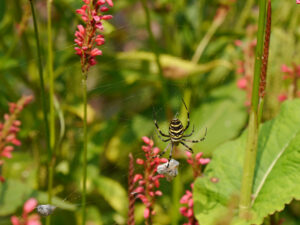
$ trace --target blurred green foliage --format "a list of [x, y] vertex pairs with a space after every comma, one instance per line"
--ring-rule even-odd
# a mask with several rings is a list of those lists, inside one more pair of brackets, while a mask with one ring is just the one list
[[[213, 157], [215, 150], [222, 144], [239, 136], [246, 126], [248, 113], [245, 104], [246, 94], [235, 85], [239, 75], [235, 73], [236, 62], [242, 58], [242, 52], [234, 44], [234, 40], [247, 40], [245, 27], [257, 24], [257, 6], [250, 0], [245, 1], [215, 0], [196, 0], [182, 1], [161, 0], [147, 1], [151, 12], [151, 24], [159, 51], [165, 77], [160, 79], [146, 28], [145, 16], [139, 0], [129, 1], [115, 1], [111, 12], [114, 16], [114, 20], [104, 24], [106, 43], [102, 49], [104, 55], [98, 58], [98, 64], [91, 68], [88, 78], [88, 138], [88, 194], [87, 198], [88, 220], [93, 224], [125, 224], [127, 215], [127, 179], [128, 155], [131, 151], [135, 158], [143, 157], [141, 136], [149, 136], [155, 139], [155, 144], [162, 149], [166, 146], [158, 139], [154, 129], [153, 116], [155, 114], [162, 130], [166, 132], [168, 128], [168, 120], [179, 111], [182, 118], [186, 118], [186, 112], [182, 105], [181, 97], [191, 96], [188, 100], [191, 122], [195, 127], [194, 139], [202, 137], [206, 126], [208, 130], [206, 141], [193, 145], [194, 151]], [[29, 2], [25, 0], [13, 0], [0, 2], [0, 116], [8, 111], [8, 102], [15, 102], [22, 94], [33, 94], [36, 100], [21, 113], [22, 129], [19, 136], [23, 144], [13, 152], [13, 158], [6, 161], [2, 169], [3, 176], [7, 179], [6, 183], [0, 185], [0, 224], [9, 224], [9, 217], [13, 214], [20, 214], [23, 203], [31, 196], [36, 197], [42, 203], [46, 203], [47, 172], [45, 138], [34, 34]], [[74, 33], [76, 27], [81, 21], [74, 11], [81, 6], [81, 1], [69, 0], [54, 0], [52, 20], [53, 30], [54, 62], [56, 106], [56, 139], [57, 157], [54, 180], [54, 192], [57, 197], [53, 202], [60, 208], [53, 216], [52, 224], [76, 224], [80, 218], [80, 200], [73, 195], [80, 196], [81, 187], [82, 113], [81, 73], [79, 57], [74, 54]], [[281, 64], [300, 63], [296, 55], [300, 49], [299, 7], [292, 1], [273, 0], [273, 19], [264, 120], [269, 120], [277, 114], [279, 107], [277, 97], [284, 87], [280, 70]], [[181, 217], [170, 217], [171, 212], [179, 212], [178, 205], [173, 202], [179, 199], [171, 192], [181, 190], [176, 196], [181, 196], [193, 180], [192, 171], [184, 159], [184, 148], [179, 148], [175, 156], [181, 163], [177, 185], [182, 187], [175, 187], [170, 183], [163, 181], [161, 187], [164, 195], [157, 200], [155, 224], [182, 224], [186, 220]], [[224, 21], [209, 40], [197, 65], [191, 61], [197, 47], [213, 23], [218, 8], [225, 5], [228, 10]], [[48, 85], [45, 63], [47, 55], [46, 10], [46, 0], [35, 0], [35, 4], [38, 20], [47, 89]], [[290, 222], [299, 219], [300, 214], [288, 208], [283, 214]], [[143, 224], [143, 206], [138, 202], [136, 208], [136, 224]], [[162, 98], [163, 92], [167, 93], [167, 102]], [[246, 3], [251, 5], [249, 12], [245, 7]], [[136, 172], [140, 172], [140, 168], [136, 167]]]

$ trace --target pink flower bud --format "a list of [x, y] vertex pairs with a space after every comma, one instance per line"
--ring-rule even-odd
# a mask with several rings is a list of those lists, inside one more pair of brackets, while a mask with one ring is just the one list
[[248, 84], [248, 82], [246, 78], [244, 77], [242, 78], [240, 78], [237, 82], [237, 87], [241, 89], [246, 89]]
[[145, 208], [144, 213], [144, 218], [147, 218], [145, 219], [149, 218], [150, 214], [150, 212], [149, 208]]
[[200, 152], [196, 154], [195, 159], [198, 160], [202, 157], [203, 153], [201, 152]]
[[136, 160], [136, 162], [137, 164], [142, 165], [144, 164], [144, 160], [143, 160], [139, 158]]
[[26, 201], [23, 207], [24, 214], [25, 213], [27, 214], [33, 211], [37, 205], [38, 203], [36, 199], [32, 198], [30, 198], [30, 199]]
[[156, 155], [159, 153], [160, 149], [156, 147], [153, 149], [153, 153]]
[[241, 47], [242, 45], [243, 44], [241, 40], [235, 40], [234, 43], [236, 46]]
[[109, 20], [113, 18], [113, 16], [111, 15], [103, 15], [101, 19], [105, 20]]
[[160, 196], [162, 196], [162, 192], [161, 191], [157, 191], [156, 190], [155, 195]]
[[11, 140], [11, 143], [17, 146], [20, 146], [21, 145], [21, 141], [15, 138], [16, 139]]
[[278, 97], [278, 101], [281, 102], [285, 101], [287, 99], [287, 95], [283, 93], [284, 94], [280, 94]]
[[198, 164], [204, 165], [208, 164], [210, 161], [210, 159], [208, 158], [200, 158], [198, 162], [200, 163]]
[[143, 176], [140, 174], [136, 174], [134, 177], [133, 181], [134, 183], [141, 179], [143, 179]]
[[109, 8], [104, 6], [103, 5], [100, 9], [101, 12], [105, 12], [109, 10]]
[[149, 145], [150, 143], [150, 139], [148, 137], [144, 136], [143, 138], [142, 136], [142, 140], [143, 140], [145, 144]]
[[95, 48], [91, 50], [90, 55], [93, 56], [102, 55], [102, 51], [96, 48]]
[[192, 157], [192, 153], [187, 151], [185, 153], [188, 158], [191, 158]]
[[15, 225], [21, 225], [20, 220], [17, 218], [19, 217], [13, 216], [12, 215], [11, 220], [12, 224]]
[[289, 74], [293, 73], [293, 70], [286, 65], [284, 64], [282, 64], [281, 67], [281, 71], [285, 73], [291, 73]]

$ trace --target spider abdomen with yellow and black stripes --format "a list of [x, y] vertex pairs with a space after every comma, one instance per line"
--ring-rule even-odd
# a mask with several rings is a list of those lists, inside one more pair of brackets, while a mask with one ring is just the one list
[[178, 119], [176, 118], [171, 120], [169, 128], [169, 134], [172, 142], [176, 143], [176, 144], [180, 142], [183, 137], [184, 132], [185, 130], [183, 126], [181, 121]]

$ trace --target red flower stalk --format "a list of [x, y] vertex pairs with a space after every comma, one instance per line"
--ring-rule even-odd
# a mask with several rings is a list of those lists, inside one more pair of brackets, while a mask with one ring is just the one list
[[11, 221], [13, 225], [41, 225], [40, 219], [39, 215], [35, 214], [36, 213], [29, 215], [29, 213], [30, 213], [35, 209], [38, 203], [36, 199], [32, 198], [30, 198], [30, 199], [26, 201], [23, 207], [23, 209], [22, 218], [18, 218], [17, 216], [13, 216], [11, 217]]
[[77, 26], [78, 30], [74, 33], [76, 38], [74, 41], [78, 47], [75, 47], [76, 53], [78, 55], [81, 57], [81, 62], [82, 70], [83, 74], [86, 74], [90, 67], [97, 63], [95, 57], [98, 55], [102, 55], [102, 51], [97, 48], [97, 46], [102, 46], [105, 42], [103, 34], [97, 34], [97, 31], [103, 31], [103, 26], [102, 21], [111, 19], [113, 17], [110, 15], [103, 15], [101, 14], [109, 10], [109, 7], [104, 6], [106, 2], [112, 8], [113, 4], [112, 0], [83, 0], [84, 4], [81, 8], [76, 10], [76, 11], [81, 17], [85, 24], [86, 25], [81, 25], [81, 24]]
[[269, 0], [268, 2], [267, 15], [266, 28], [265, 33], [264, 48], [262, 62], [261, 72], [260, 77], [259, 95], [262, 99], [264, 97], [265, 93], [266, 82], [267, 70], [268, 61], [269, 53], [270, 38], [271, 30], [271, 1]]
[[128, 194], [129, 202], [128, 219], [127, 224], [130, 225], [135, 225], [134, 215], [134, 211], [135, 197], [132, 193], [134, 193], [135, 183], [134, 182], [134, 159], [131, 153], [129, 155], [129, 165], [128, 182]]
[[[193, 196], [192, 191], [186, 189], [186, 193], [183, 196], [180, 201], [180, 203], [186, 205], [180, 208], [180, 213], [184, 216], [188, 218], [188, 223], [184, 223], [184, 225], [199, 225], [194, 215], [193, 204]], [[206, 165], [210, 162], [210, 158], [202, 158], [203, 153], [202, 152], [198, 153], [195, 157], [191, 157], [193, 156], [190, 152], [186, 152], [187, 157], [187, 162], [192, 166], [194, 175], [194, 178], [201, 176], [202, 172], [202, 165]], [[193, 189], [193, 182], [191, 185], [191, 190]]]
[[156, 174], [157, 170], [157, 166], [162, 162], [164, 163], [168, 160], [163, 158], [161, 159], [157, 157], [160, 150], [156, 147], [153, 148], [154, 142], [147, 137], [143, 137], [142, 139], [146, 145], [142, 146], [142, 150], [144, 151], [145, 155], [145, 160], [139, 158], [136, 160], [137, 164], [144, 166], [144, 174], [135, 174], [134, 179], [133, 178], [134, 183], [138, 183], [138, 187], [134, 190], [133, 194], [143, 202], [146, 207], [144, 211], [144, 217], [146, 220], [146, 225], [152, 225], [152, 217], [155, 213], [153, 209], [154, 204], [157, 196], [161, 196], [162, 192], [158, 189], [160, 185], [159, 179], [165, 176], [161, 174]]
[[[10, 114], [5, 114], [4, 117], [4, 123], [0, 122], [0, 167], [2, 166], [4, 162], [3, 158], [11, 158], [13, 154], [11, 154], [14, 149], [14, 146], [20, 146], [21, 144], [20, 140], [17, 139], [17, 133], [18, 133], [20, 129], [21, 121], [17, 120], [17, 118], [19, 114], [28, 103], [29, 105], [30, 101], [34, 98], [31, 96], [24, 96], [16, 103], [9, 103], [9, 108]], [[3, 182], [6, 180], [0, 175], [0, 181]]]

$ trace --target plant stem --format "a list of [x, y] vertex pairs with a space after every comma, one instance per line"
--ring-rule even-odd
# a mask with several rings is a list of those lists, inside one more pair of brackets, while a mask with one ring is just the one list
[[[49, 138], [51, 153], [51, 157], [48, 163], [48, 204], [51, 204], [52, 202], [53, 177], [55, 161], [55, 125], [54, 104], [54, 83], [53, 62], [52, 41], [52, 33], [51, 16], [52, 0], [47, 0], [47, 25], [48, 47], [48, 60], [47, 65], [48, 63], [49, 83], [49, 122], [50, 134]], [[46, 220], [46, 225], [50, 225], [51, 218], [49, 215]]]
[[256, 50], [255, 63], [253, 85], [252, 94], [252, 98], [248, 128], [248, 133], [245, 157], [244, 161], [243, 178], [242, 176], [241, 193], [239, 207], [239, 217], [246, 219], [250, 216], [251, 198], [253, 183], [256, 158], [257, 149], [258, 129], [259, 124], [258, 121], [259, 89], [262, 59], [263, 46], [264, 34], [265, 21], [266, 7], [266, 0], [259, 0], [259, 17], [258, 24], [257, 43]]
[[86, 190], [87, 170], [87, 71], [86, 71], [84, 72], [83, 73], [82, 83], [83, 97], [83, 102], [84, 106], [83, 111], [83, 175], [82, 194], [82, 225], [85, 225], [86, 217]]
[[46, 138], [46, 145], [48, 156], [49, 161], [50, 161], [51, 153], [49, 138], [49, 127], [47, 113], [46, 97], [45, 90], [44, 80], [43, 73], [43, 69], [41, 55], [40, 44], [39, 39], [39, 35], [38, 28], [36, 20], [35, 12], [32, 0], [29, 0], [31, 7], [32, 14], [34, 26], [36, 43], [37, 48], [38, 64], [39, 74], [41, 90], [41, 97], [43, 112], [45, 130]]

